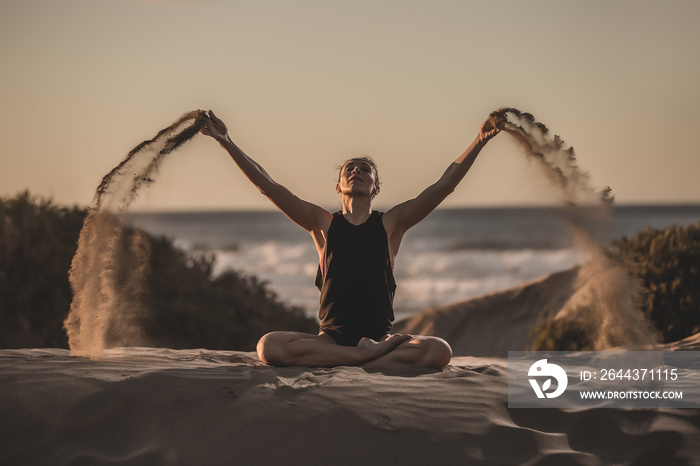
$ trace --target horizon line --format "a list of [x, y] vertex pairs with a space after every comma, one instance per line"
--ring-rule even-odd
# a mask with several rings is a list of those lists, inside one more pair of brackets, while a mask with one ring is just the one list
[[[126, 214], [169, 214], [218, 213], [232, 212], [241, 213], [253, 213], [282, 212], [274, 206], [264, 208], [243, 208], [205, 207], [187, 207], [145, 208], [127, 209]], [[525, 210], [548, 209], [566, 209], [565, 205], [558, 203], [550, 204], [507, 204], [450, 206], [436, 207], [435, 211], [466, 210], [512, 210], [521, 209]], [[635, 202], [615, 203], [612, 208], [681, 208], [700, 209], [700, 201], [694, 202]], [[331, 212], [339, 210], [339, 206], [334, 207], [320, 206]], [[379, 205], [372, 210], [386, 211], [388, 207]]]

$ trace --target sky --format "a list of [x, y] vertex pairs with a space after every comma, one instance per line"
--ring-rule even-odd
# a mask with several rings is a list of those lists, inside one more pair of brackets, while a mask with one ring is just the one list
[[[304, 199], [329, 208], [340, 206], [335, 189], [337, 166], [350, 157], [370, 154], [378, 164], [384, 187], [374, 204], [385, 208], [413, 197], [434, 181], [471, 142], [488, 113], [505, 105], [531, 113], [576, 149], [579, 165], [599, 188], [610, 186], [619, 204], [700, 203], [700, 118], [699, 1], [605, 1], [329, 0], [268, 1], [208, 0], [0, 0], [0, 196], [12, 196], [24, 190], [62, 204], [88, 206], [99, 181], [138, 144], [192, 109], [213, 109], [228, 125], [233, 140], [276, 179]], [[251, 185], [216, 142], [200, 134], [166, 159], [155, 182], [134, 204], [136, 210], [271, 209], [269, 202]], [[471, 171], [443, 206], [513, 206], [556, 202], [554, 192], [508, 134], [500, 134], [485, 147]]]

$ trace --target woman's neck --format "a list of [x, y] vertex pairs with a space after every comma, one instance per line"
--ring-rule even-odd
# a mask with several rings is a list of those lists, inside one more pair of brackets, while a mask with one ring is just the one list
[[343, 207], [342, 212], [345, 218], [352, 224], [359, 225], [363, 223], [368, 219], [372, 212], [371, 199], [362, 197], [348, 196], [343, 196]]

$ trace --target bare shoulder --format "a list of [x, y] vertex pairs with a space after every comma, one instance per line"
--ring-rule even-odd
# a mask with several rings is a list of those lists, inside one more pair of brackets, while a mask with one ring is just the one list
[[288, 195], [280, 196], [272, 201], [279, 209], [293, 221], [306, 230], [312, 233], [327, 230], [333, 216], [327, 210], [310, 202], [302, 200], [289, 192]]
[[410, 208], [410, 201], [406, 201], [397, 205], [386, 211], [382, 217], [382, 219], [385, 229], [390, 237], [400, 232], [401, 236], [411, 225], [406, 226], [404, 220], [407, 216], [406, 213]]
[[390, 257], [391, 256], [392, 263], [395, 263], [404, 235], [409, 227], [411, 227], [402, 222], [405, 217], [403, 213], [407, 207], [407, 201], [390, 209], [383, 215], [382, 219], [383, 225], [387, 235]]
[[314, 219], [312, 227], [307, 229], [313, 238], [320, 260], [322, 259], [329, 228], [333, 217], [331, 213], [322, 208], [318, 207], [313, 214]]
[[333, 218], [333, 214], [327, 210], [319, 207], [319, 209], [316, 213], [316, 223], [320, 231], [327, 233]]
[[391, 236], [391, 234], [394, 230], [397, 224], [397, 213], [395, 207], [390, 209], [383, 213], [382, 218], [382, 222], [386, 231], [388, 236]]

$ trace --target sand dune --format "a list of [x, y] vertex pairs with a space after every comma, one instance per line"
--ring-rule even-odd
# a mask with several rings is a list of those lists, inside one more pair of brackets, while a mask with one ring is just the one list
[[394, 332], [403, 333], [440, 336], [451, 344], [455, 356], [490, 356], [507, 357], [507, 351], [520, 351], [529, 349], [531, 342], [528, 332], [531, 326], [536, 323], [542, 313], [562, 309], [575, 292], [575, 284], [578, 278], [578, 268], [552, 274], [531, 282], [505, 290], [434, 309], [430, 309], [395, 323]]
[[564, 465], [635, 464], [696, 464], [700, 452], [700, 415], [694, 409], [634, 410], [507, 409], [507, 361], [500, 358], [458, 357], [442, 372], [371, 373], [354, 366], [327, 369], [274, 368], [263, 365], [253, 353], [219, 351], [124, 348], [108, 351], [100, 361], [71, 357], [65, 349], [0, 350], [0, 413], [0, 464], [15, 465], [136, 465], [321, 464], [358, 465], [370, 461], [382, 464], [541, 464]]

